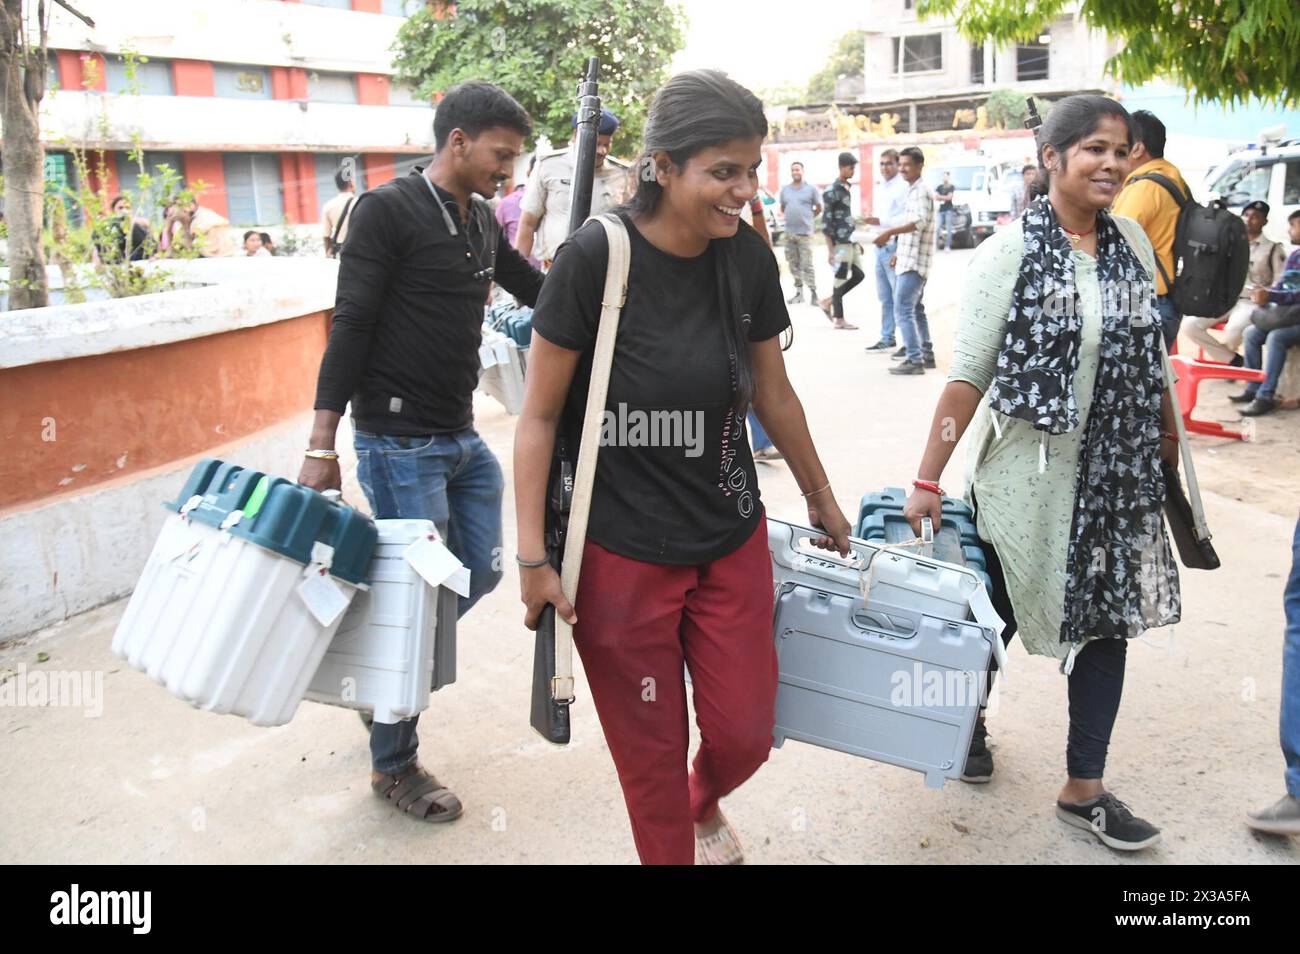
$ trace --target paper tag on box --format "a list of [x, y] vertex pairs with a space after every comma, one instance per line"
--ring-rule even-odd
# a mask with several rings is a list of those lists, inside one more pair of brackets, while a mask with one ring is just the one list
[[469, 594], [471, 574], [469, 568], [462, 566], [454, 572], [444, 581], [443, 585], [450, 589], [461, 597], [468, 598]]
[[435, 587], [445, 584], [457, 571], [465, 569], [459, 561], [436, 535], [429, 534], [420, 537], [406, 548], [403, 555], [410, 566], [430, 585]]
[[297, 588], [298, 593], [312, 614], [322, 626], [328, 627], [333, 624], [348, 607], [349, 601], [344, 593], [327, 572], [312, 568]]
[[479, 349], [479, 354], [481, 367], [485, 370], [495, 366], [498, 362], [495, 351], [491, 343], [485, 343]]

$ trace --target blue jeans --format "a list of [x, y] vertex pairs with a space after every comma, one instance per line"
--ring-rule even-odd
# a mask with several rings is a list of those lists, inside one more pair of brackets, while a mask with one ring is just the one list
[[752, 410], [749, 410], [747, 419], [750, 431], [752, 450], [757, 451], [773, 446], [773, 443], [764, 430], [758, 418]]
[[880, 341], [895, 343], [895, 327], [894, 306], [896, 275], [894, 268], [890, 264], [891, 257], [896, 254], [897, 242], [892, 241], [882, 247], [874, 247], [876, 280], [878, 297], [881, 305], [881, 328]]
[[1300, 798], [1300, 522], [1298, 520], [1292, 546], [1292, 565], [1284, 596], [1286, 624], [1283, 658], [1280, 728], [1281, 743], [1286, 763], [1285, 781], [1288, 794]]
[[1158, 312], [1160, 316], [1165, 347], [1167, 352], [1171, 350], [1177, 338], [1181, 322], [1181, 318], [1170, 296], [1157, 296], [1156, 303]]
[[946, 211], [940, 210], [938, 213], [938, 220], [936, 236], [943, 236], [942, 248], [951, 249], [952, 245], [953, 231], [956, 215], [955, 210], [950, 210]]
[[[501, 579], [503, 473], [495, 457], [473, 428], [454, 433], [420, 437], [383, 436], [357, 431], [354, 438], [358, 459], [358, 479], [376, 518], [427, 519], [433, 521], [450, 549], [470, 571], [470, 594], [459, 599], [458, 618], [464, 615], [480, 598], [493, 590]], [[374, 723], [370, 739], [373, 770], [393, 775], [414, 763], [418, 751], [417, 716], [394, 724]]]
[[1268, 333], [1251, 324], [1246, 330], [1244, 337], [1244, 360], [1246, 368], [1266, 370], [1266, 380], [1261, 384], [1252, 382], [1247, 385], [1246, 394], [1268, 400], [1274, 399], [1289, 349], [1293, 346], [1300, 344], [1300, 325], [1274, 329]]
[[922, 299], [925, 280], [915, 269], [897, 274], [895, 290], [894, 315], [909, 362], [921, 363], [924, 357], [933, 357], [933, 348], [928, 327], [928, 321]]

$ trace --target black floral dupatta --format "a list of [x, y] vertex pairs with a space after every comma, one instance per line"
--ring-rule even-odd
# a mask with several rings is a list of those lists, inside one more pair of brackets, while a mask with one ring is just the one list
[[[1103, 210], [1097, 220], [1097, 270], [1102, 293], [1103, 318], [1098, 375], [1079, 454], [1060, 640], [1076, 644], [1086, 637], [1132, 638], [1151, 628], [1179, 621], [1180, 613], [1178, 575], [1161, 516], [1165, 493], [1160, 461], [1161, 405], [1165, 382], [1161, 356], [1161, 334], [1151, 278], [1111, 217]], [[1045, 465], [1046, 434], [1062, 434], [1080, 426], [1073, 379], [1079, 363], [1080, 317], [1071, 246], [1045, 196], [1037, 198], [1023, 214], [1024, 251], [996, 376], [987, 396], [993, 409], [1043, 430], [1042, 457]]]

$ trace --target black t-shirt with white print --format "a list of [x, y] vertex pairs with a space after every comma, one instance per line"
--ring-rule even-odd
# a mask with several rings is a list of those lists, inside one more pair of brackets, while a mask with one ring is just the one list
[[[587, 537], [615, 554], [644, 562], [697, 566], [731, 554], [751, 536], [763, 514], [744, 418], [732, 410], [734, 368], [726, 341], [715, 264], [717, 240], [697, 258], [678, 258], [651, 245], [624, 214], [631, 250], [627, 297], [620, 316]], [[566, 404], [564, 430], [576, 459], [608, 258], [607, 239], [602, 225], [592, 220], [560, 247], [532, 315], [534, 331], [558, 346], [583, 352]], [[731, 247], [752, 342], [778, 336], [790, 323], [781, 290], [776, 260], [764, 241], [743, 222]]]

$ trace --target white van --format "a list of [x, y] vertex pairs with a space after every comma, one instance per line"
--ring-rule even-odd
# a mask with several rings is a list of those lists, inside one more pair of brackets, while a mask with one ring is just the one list
[[[1014, 163], [974, 158], [966, 162], [926, 164], [923, 179], [932, 191], [943, 182], [943, 173], [949, 173], [956, 190], [952, 197], [955, 215], [953, 247], [973, 247], [989, 237], [1000, 226], [1011, 221], [1012, 197], [1022, 186], [1018, 170], [1013, 170]], [[942, 243], [941, 234], [937, 240]]]
[[1211, 170], [1205, 181], [1205, 188], [1215, 197], [1223, 199], [1229, 208], [1238, 213], [1251, 201], [1262, 200], [1270, 205], [1269, 220], [1264, 232], [1271, 238], [1289, 246], [1287, 217], [1300, 206], [1300, 139], [1288, 139], [1275, 143], [1268, 142], [1232, 153], [1227, 160]]

